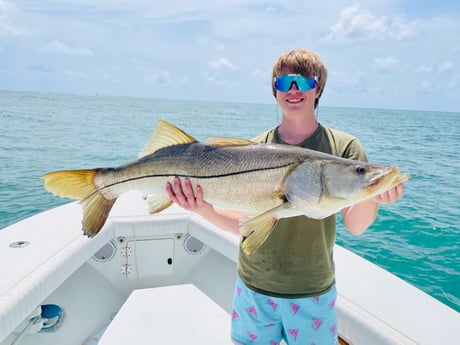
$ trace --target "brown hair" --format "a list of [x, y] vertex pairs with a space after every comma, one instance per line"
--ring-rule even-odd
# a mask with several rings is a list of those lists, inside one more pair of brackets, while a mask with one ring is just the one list
[[320, 58], [316, 53], [303, 49], [298, 49], [294, 50], [290, 50], [281, 55], [274, 64], [272, 71], [272, 88], [273, 94], [276, 98], [276, 90], [274, 86], [274, 78], [286, 72], [300, 74], [308, 78], [312, 78], [316, 76], [318, 82], [317, 87], [319, 92], [315, 104], [315, 108], [319, 100], [325, 87], [327, 76], [327, 70]]

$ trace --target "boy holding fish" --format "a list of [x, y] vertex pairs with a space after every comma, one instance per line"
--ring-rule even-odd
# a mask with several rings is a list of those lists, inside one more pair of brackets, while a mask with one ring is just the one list
[[[336, 234], [336, 216], [332, 215], [321, 220], [300, 216], [279, 219], [272, 233], [254, 253], [248, 255], [240, 248], [238, 263], [238, 276], [233, 304], [232, 321], [232, 337], [236, 344], [279, 344], [283, 338], [287, 345], [296, 342], [302, 344], [338, 344], [335, 307], [336, 297], [333, 252]], [[315, 112], [326, 83], [327, 70], [318, 56], [310, 51], [299, 49], [286, 52], [274, 63], [272, 74], [272, 91], [282, 112], [282, 120], [278, 126], [259, 135], [253, 141], [258, 142], [294, 145], [354, 160], [367, 161], [365, 152], [358, 140], [349, 134], [322, 126], [316, 119]], [[240, 234], [239, 224], [242, 214], [236, 211], [219, 209], [206, 201], [206, 196], [199, 185], [193, 186], [189, 179], [181, 180], [177, 177], [172, 184], [167, 184], [166, 189], [170, 199], [185, 209], [198, 213], [216, 225], [233, 233]], [[379, 204], [393, 203], [403, 195], [405, 186], [401, 183], [384, 193], [340, 210], [346, 227], [353, 234], [361, 234], [375, 221]], [[242, 233], [242, 243], [252, 233]]]

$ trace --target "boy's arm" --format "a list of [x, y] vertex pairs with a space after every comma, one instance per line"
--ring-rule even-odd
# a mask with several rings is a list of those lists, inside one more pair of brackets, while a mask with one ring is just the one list
[[387, 191], [371, 199], [363, 201], [352, 206], [342, 209], [342, 215], [345, 227], [353, 234], [358, 235], [364, 232], [374, 221], [377, 215], [379, 204], [395, 203], [404, 193], [404, 186], [402, 183]]

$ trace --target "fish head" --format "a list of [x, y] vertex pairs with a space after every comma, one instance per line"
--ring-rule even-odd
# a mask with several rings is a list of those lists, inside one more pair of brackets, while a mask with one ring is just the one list
[[334, 204], [334, 203], [343, 204], [347, 206], [363, 200], [368, 199], [384, 192], [409, 179], [409, 175], [405, 174], [401, 174], [398, 167], [387, 165], [377, 165], [363, 162], [348, 160], [342, 161], [330, 162], [323, 165], [322, 174], [322, 202]]
[[397, 167], [386, 165], [375, 165], [369, 163], [334, 157], [329, 159], [319, 159], [302, 163], [291, 174], [286, 180], [286, 198], [295, 205], [296, 209], [309, 217], [319, 219], [333, 214], [344, 208], [382, 193], [409, 179], [408, 174], [401, 174]]

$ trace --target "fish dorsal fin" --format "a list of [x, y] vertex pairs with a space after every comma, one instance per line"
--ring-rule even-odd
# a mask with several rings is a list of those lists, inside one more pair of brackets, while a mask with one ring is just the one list
[[235, 138], [210, 137], [209, 137], [205, 139], [213, 145], [211, 146], [218, 147], [227, 147], [244, 146], [256, 144], [253, 142], [245, 139]]
[[153, 153], [163, 148], [176, 145], [192, 143], [197, 141], [196, 139], [177, 127], [168, 122], [164, 120], [159, 120], [157, 127], [155, 131], [139, 155], [139, 157], [143, 157]]

